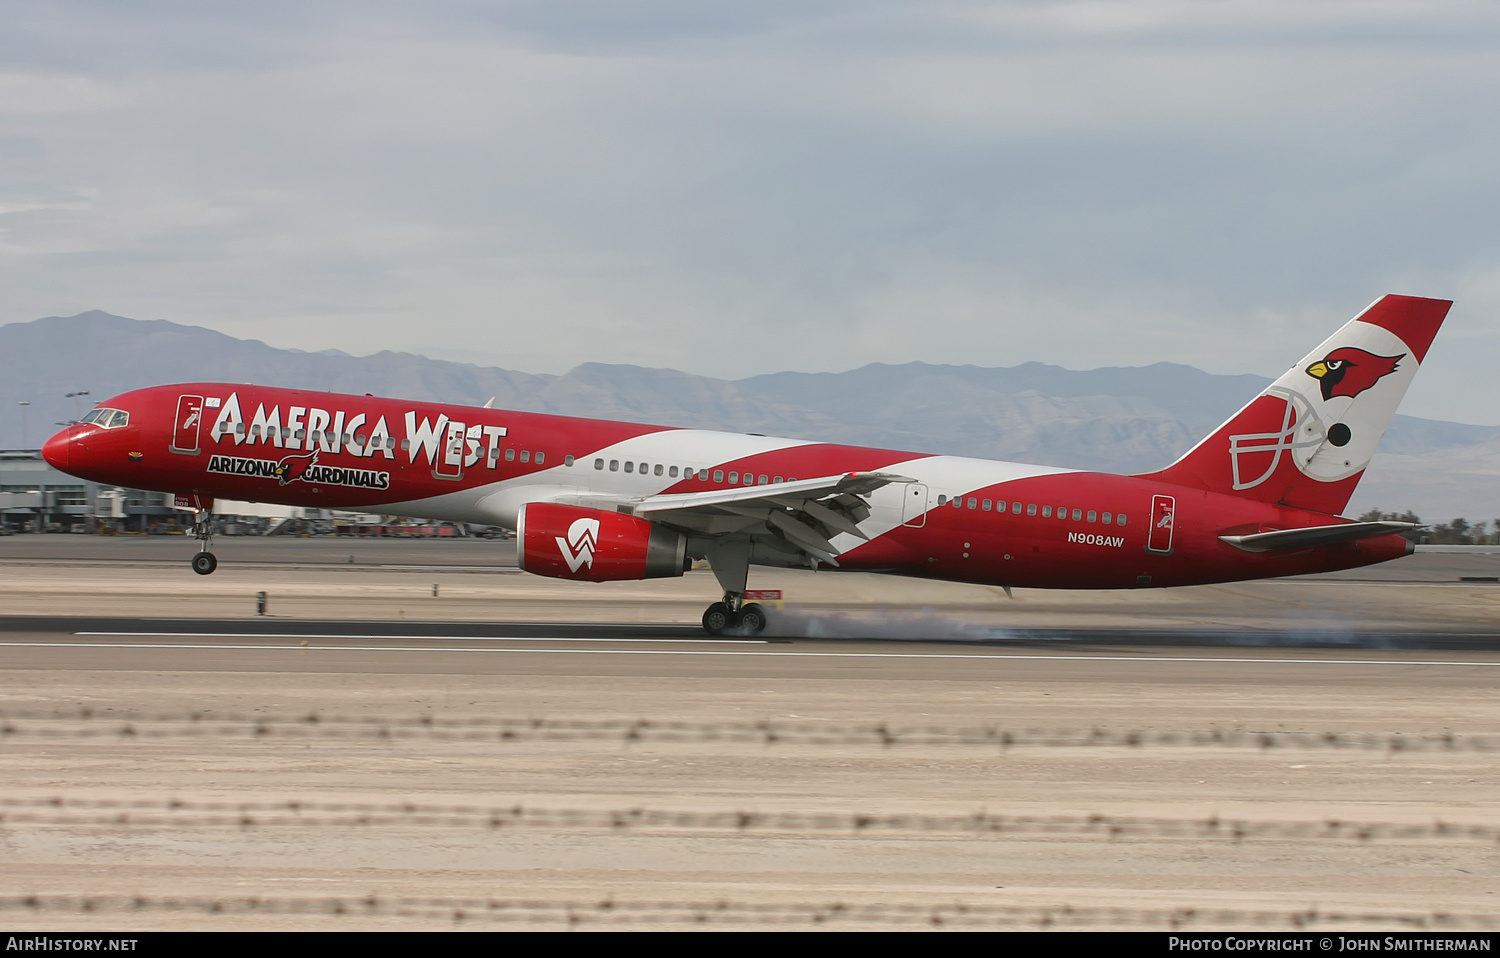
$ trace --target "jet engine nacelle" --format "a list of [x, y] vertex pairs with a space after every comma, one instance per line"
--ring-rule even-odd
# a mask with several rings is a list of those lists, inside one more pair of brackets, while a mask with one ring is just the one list
[[682, 576], [686, 568], [686, 536], [635, 516], [553, 503], [535, 502], [524, 504], [518, 512], [517, 525], [518, 564], [523, 571], [544, 576], [587, 581], [610, 581]]

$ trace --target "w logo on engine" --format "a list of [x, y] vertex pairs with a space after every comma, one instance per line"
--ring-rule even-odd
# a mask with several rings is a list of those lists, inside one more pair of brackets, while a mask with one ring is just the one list
[[580, 567], [587, 566], [592, 569], [594, 553], [597, 549], [600, 521], [594, 518], [579, 518], [572, 523], [568, 530], [566, 537], [554, 537], [557, 544], [570, 571], [576, 573]]

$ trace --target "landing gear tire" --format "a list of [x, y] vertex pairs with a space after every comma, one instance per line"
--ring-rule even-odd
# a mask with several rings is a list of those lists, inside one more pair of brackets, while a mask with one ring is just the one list
[[191, 565], [194, 572], [200, 575], [209, 575], [217, 569], [217, 560], [214, 554], [210, 552], [204, 551], [194, 555], [191, 561]]
[[752, 603], [743, 606], [737, 617], [736, 630], [748, 635], [758, 635], [765, 630], [768, 620], [766, 610], [759, 604]]
[[705, 631], [714, 636], [725, 634], [734, 624], [734, 615], [725, 603], [718, 602], [709, 606], [703, 615], [702, 624]]

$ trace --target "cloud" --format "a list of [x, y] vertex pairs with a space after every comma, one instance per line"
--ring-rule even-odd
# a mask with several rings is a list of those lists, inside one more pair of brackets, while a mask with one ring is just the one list
[[1495, 222], [1500, 19], [1488, 4], [1451, 2], [711, 3], [597, 2], [398, 4], [21, 4], [0, 45], [0, 322], [92, 308], [192, 323], [299, 348], [397, 349], [556, 373], [584, 361], [629, 362], [723, 375], [920, 360], [1001, 365], [1035, 359], [1077, 367], [1171, 359], [1219, 371], [1273, 374], [1306, 346], [1309, 325], [1328, 330], [1384, 291], [1463, 297], [1450, 324], [1463, 352], [1433, 351], [1437, 384], [1413, 390], [1412, 413], [1493, 422], [1500, 386], [1486, 373], [1499, 338], [1484, 320], [1499, 303]]

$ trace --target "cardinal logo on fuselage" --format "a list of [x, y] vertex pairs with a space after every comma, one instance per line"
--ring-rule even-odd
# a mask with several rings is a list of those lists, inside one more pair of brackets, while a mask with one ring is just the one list
[[334, 466], [318, 465], [318, 450], [307, 454], [285, 457], [278, 461], [216, 455], [210, 457], [207, 472], [278, 480], [280, 487], [299, 481], [312, 484], [345, 486], [364, 489], [385, 490], [390, 488], [390, 472]]
[[289, 456], [280, 460], [275, 469], [274, 474], [279, 480], [279, 484], [283, 486], [304, 477], [310, 467], [316, 464], [318, 454], [315, 449], [312, 453], [300, 456]]

